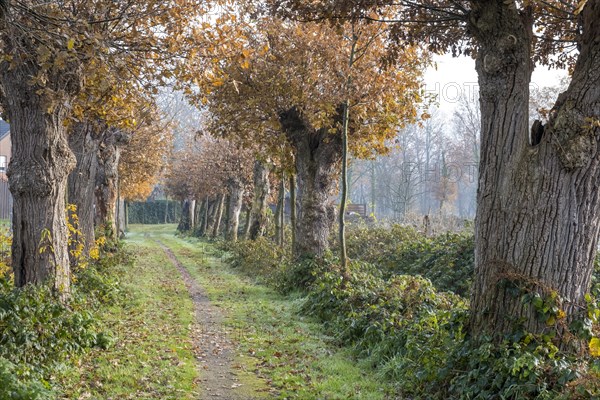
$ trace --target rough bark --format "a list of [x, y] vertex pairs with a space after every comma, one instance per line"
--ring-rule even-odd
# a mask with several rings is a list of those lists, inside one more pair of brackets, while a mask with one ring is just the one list
[[96, 208], [95, 225], [104, 227], [107, 235], [113, 239], [117, 238], [116, 214], [118, 181], [118, 166], [120, 155], [120, 148], [128, 142], [129, 138], [127, 134], [116, 129], [108, 128], [102, 135], [99, 146], [95, 193], [96, 197]]
[[335, 192], [342, 155], [342, 148], [341, 135], [329, 133], [326, 129], [316, 130], [311, 128], [296, 109], [292, 109], [280, 114], [280, 119], [286, 135], [294, 147], [298, 190], [298, 203], [296, 231], [296, 241], [293, 251], [295, 258], [321, 256], [328, 248], [328, 240], [331, 227], [330, 210], [332, 203], [332, 196]]
[[0, 67], [0, 82], [2, 86], [3, 108], [11, 124], [12, 157], [7, 173], [11, 192], [13, 196], [13, 219], [12, 264], [16, 286], [48, 282], [63, 299], [67, 299], [70, 289], [70, 274], [65, 206], [65, 199], [68, 175], [75, 166], [75, 158], [69, 147], [64, 122], [66, 111], [63, 107], [67, 99], [59, 99], [53, 110], [49, 112], [47, 101], [30, 82], [37, 69], [37, 65], [29, 65], [25, 59], [22, 64], [10, 68], [3, 62]]
[[[477, 63], [479, 80], [482, 123], [478, 202], [475, 232], [476, 242], [476, 265], [472, 307], [471, 330], [476, 335], [488, 334], [498, 338], [517, 329], [535, 333], [557, 330], [563, 348], [573, 337], [566, 334], [566, 324], [585, 309], [584, 295], [589, 289], [600, 229], [600, 198], [596, 187], [600, 177], [600, 155], [598, 151], [599, 128], [590, 126], [589, 117], [597, 121], [600, 117], [600, 71], [597, 67], [600, 56], [600, 1], [588, 2], [583, 14], [584, 27], [580, 54], [569, 89], [560, 96], [543, 136], [535, 147], [530, 144], [528, 121], [529, 84], [531, 73], [531, 57], [532, 23], [530, 17], [509, 7], [506, 2], [486, 1], [475, 7], [472, 17], [472, 26], [480, 45]], [[553, 293], [558, 295], [557, 305], [567, 316], [563, 319], [540, 314], [530, 302], [523, 301], [524, 295], [537, 293], [548, 299]]]
[[231, 179], [228, 181], [229, 199], [229, 207], [228, 205], [229, 214], [227, 218], [228, 223], [226, 233], [226, 240], [235, 242], [238, 238], [239, 218], [243, 202], [244, 190], [242, 183], [236, 179]]
[[83, 255], [87, 256], [95, 241], [94, 228], [94, 206], [97, 162], [98, 142], [97, 132], [91, 124], [85, 123], [78, 123], [73, 126], [68, 139], [70, 147], [76, 158], [76, 164], [75, 168], [68, 177], [68, 202], [75, 205], [79, 223], [79, 230], [81, 233], [81, 237], [74, 235], [71, 239], [84, 244]]

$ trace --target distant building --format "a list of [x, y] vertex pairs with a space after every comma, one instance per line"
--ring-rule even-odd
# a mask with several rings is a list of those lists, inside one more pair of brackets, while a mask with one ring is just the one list
[[0, 119], [0, 230], [3, 228], [9, 227], [12, 220], [12, 210], [13, 202], [11, 194], [9, 190], [8, 180], [6, 174], [7, 169], [11, 156], [10, 125], [4, 121]]

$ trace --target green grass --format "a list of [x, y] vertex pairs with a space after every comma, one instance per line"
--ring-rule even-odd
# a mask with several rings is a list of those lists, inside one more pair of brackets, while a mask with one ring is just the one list
[[[368, 365], [357, 364], [347, 349], [338, 349], [324, 333], [320, 325], [296, 313], [303, 299], [282, 296], [267, 287], [257, 284], [233, 270], [218, 258], [212, 245], [190, 238], [183, 239], [172, 236], [172, 227], [134, 227], [137, 235], [150, 231], [171, 248], [191, 274], [206, 290], [212, 302], [223, 310], [226, 316], [224, 323], [239, 344], [236, 366], [238, 370], [253, 373], [263, 379], [271, 389], [266, 398], [297, 399], [365, 399], [373, 400], [391, 398], [391, 388], [383, 381], [377, 378]], [[248, 373], [251, 386], [261, 386]], [[242, 379], [244, 386], [249, 385]]]
[[200, 398], [198, 385], [199, 377], [190, 339], [193, 314], [193, 305], [178, 272], [154, 240], [158, 239], [171, 248], [181, 262], [206, 291], [214, 305], [222, 310], [224, 317], [223, 325], [238, 344], [233, 367], [242, 385], [234, 390], [240, 399], [363, 399], [374, 400], [391, 398], [391, 388], [375, 376], [369, 366], [357, 364], [348, 349], [339, 349], [323, 332], [320, 325], [296, 313], [303, 299], [282, 296], [238, 273], [217, 257], [213, 245], [195, 239], [174, 237], [175, 225], [138, 226], [132, 226], [127, 241], [137, 255], [136, 263], [125, 272], [123, 285], [128, 294], [126, 301], [103, 311], [101, 318], [118, 338], [116, 344], [107, 350], [93, 350], [85, 355], [78, 366], [61, 380], [65, 399], [167, 399], [180, 400]]
[[79, 366], [66, 377], [62, 383], [65, 399], [169, 399], [178, 400], [199, 398], [196, 385], [198, 374], [190, 337], [193, 314], [193, 306], [179, 273], [156, 243], [140, 234], [132, 234], [127, 246], [135, 251], [137, 259], [133, 266], [127, 269], [123, 278], [123, 287], [128, 294], [124, 302], [102, 311], [101, 318], [117, 338], [116, 344], [107, 350], [93, 350], [84, 356]]

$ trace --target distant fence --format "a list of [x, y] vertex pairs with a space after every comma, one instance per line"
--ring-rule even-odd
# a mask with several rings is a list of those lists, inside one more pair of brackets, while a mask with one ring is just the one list
[[12, 217], [13, 203], [13, 199], [9, 189], [9, 185], [6, 176], [2, 173], [0, 173], [0, 228], [11, 227]]
[[157, 201], [139, 202], [131, 202], [128, 206], [128, 223], [133, 224], [154, 224], [177, 223], [179, 220], [181, 213], [181, 205], [179, 201], [155, 200]]

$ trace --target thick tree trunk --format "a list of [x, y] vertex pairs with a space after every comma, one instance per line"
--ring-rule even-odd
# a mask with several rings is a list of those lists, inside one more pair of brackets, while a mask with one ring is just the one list
[[221, 224], [223, 212], [225, 198], [224, 194], [219, 195], [217, 202], [218, 202], [218, 204], [216, 214], [215, 224], [213, 229], [212, 236], [215, 239], [218, 235]]
[[280, 115], [280, 119], [288, 138], [294, 147], [297, 177], [299, 207], [297, 211], [296, 242], [293, 251], [295, 257], [310, 257], [321, 256], [328, 248], [328, 240], [332, 222], [330, 210], [332, 206], [332, 197], [335, 191], [342, 157], [342, 144], [340, 135], [329, 133], [326, 129], [318, 130], [311, 129], [295, 108]]
[[120, 155], [120, 148], [128, 142], [128, 135], [115, 129], [109, 128], [103, 133], [99, 147], [96, 186], [95, 192], [96, 196], [96, 215], [95, 222], [97, 226], [103, 226], [108, 236], [112, 239], [118, 239], [116, 215], [118, 179], [118, 167]]
[[230, 201], [228, 206], [229, 214], [227, 218], [228, 222], [226, 233], [226, 240], [236, 242], [238, 237], [239, 219], [242, 206], [244, 194], [243, 186], [241, 182], [235, 179], [230, 179], [228, 183]]
[[270, 189], [269, 180], [269, 168], [263, 163], [259, 161], [255, 161], [253, 174], [254, 186], [254, 193], [251, 214], [249, 237], [251, 240], [255, 240], [259, 237], [264, 235], [267, 221], [267, 201]]
[[12, 264], [16, 286], [48, 282], [63, 299], [67, 299], [70, 289], [70, 273], [65, 206], [65, 199], [68, 175], [75, 166], [75, 158], [68, 145], [64, 122], [65, 111], [63, 105], [67, 99], [56, 99], [56, 107], [49, 113], [47, 101], [37, 93], [38, 88], [29, 83], [36, 67], [24, 64], [10, 68], [4, 63], [0, 71], [0, 78], [4, 100], [3, 106], [11, 125], [12, 158], [8, 170], [10, 190], [13, 196], [13, 217]]
[[78, 242], [82, 241], [84, 245], [83, 252], [84, 257], [89, 255], [89, 251], [93, 245], [95, 240], [94, 229], [94, 201], [95, 197], [94, 193], [96, 182], [97, 155], [98, 149], [98, 137], [92, 125], [87, 123], [80, 123], [73, 126], [68, 138], [70, 147], [76, 157], [77, 163], [75, 168], [68, 177], [68, 202], [75, 205], [78, 218], [79, 231], [81, 232], [81, 237], [74, 236], [70, 239]]
[[[589, 288], [600, 231], [600, 198], [597, 194], [597, 183], [600, 179], [599, 128], [591, 126], [587, 118], [598, 120], [600, 116], [600, 69], [596, 68], [600, 55], [600, 25], [600, 1], [594, 0], [584, 8], [584, 31], [581, 51], [569, 89], [560, 96], [540, 144], [530, 146], [528, 122], [528, 88], [531, 72], [532, 20], [507, 6], [507, 2], [485, 1], [473, 13], [473, 26], [480, 43], [477, 65], [479, 79], [482, 122], [481, 142], [481, 158], [476, 225], [476, 265], [472, 307], [471, 329], [475, 335], [489, 334], [498, 338], [517, 329], [537, 333], [558, 330], [561, 347], [565, 347], [571, 335], [564, 335], [567, 324], [586, 308], [584, 297]], [[530, 299], [537, 295], [555, 304], [561, 312], [543, 314]]]

